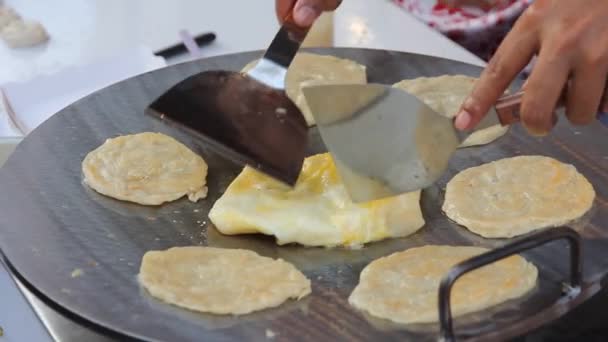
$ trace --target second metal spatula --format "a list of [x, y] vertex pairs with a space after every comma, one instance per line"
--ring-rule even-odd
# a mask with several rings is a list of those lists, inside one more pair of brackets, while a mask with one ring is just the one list
[[[437, 113], [416, 97], [400, 89], [386, 85], [370, 84], [366, 85], [324, 85], [303, 88], [303, 92], [326, 146], [333, 157], [341, 177], [353, 201], [364, 202], [425, 188], [437, 181], [447, 168], [449, 159], [461, 143], [470, 133], [461, 132], [454, 129], [453, 120]], [[509, 124], [515, 120], [521, 97], [521, 93], [502, 98], [477, 127], [477, 130], [500, 124]]]
[[242, 165], [249, 165], [275, 178], [291, 185], [295, 184], [303, 162], [308, 141], [308, 126], [300, 111], [286, 95], [284, 83], [287, 70], [307, 34], [309, 29], [296, 25], [291, 14], [286, 19], [263, 57], [255, 67], [246, 74], [222, 70], [206, 71], [192, 76], [176, 85], [151, 104], [146, 113], [154, 116], [196, 135], [225, 156]]

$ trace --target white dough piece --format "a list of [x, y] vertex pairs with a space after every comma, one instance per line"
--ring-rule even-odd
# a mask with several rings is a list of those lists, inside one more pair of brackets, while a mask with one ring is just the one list
[[[486, 248], [457, 246], [440, 246], [430, 245], [399, 252], [376, 260], [365, 267], [361, 274], [359, 283], [348, 299], [351, 305], [376, 317], [390, 320], [397, 323], [408, 324], [438, 322], [438, 291], [441, 280], [454, 265], [472, 257], [487, 252]], [[538, 275], [537, 268], [520, 256], [512, 256], [466, 274], [455, 282], [451, 295], [451, 310], [454, 317], [482, 310], [524, 295], [535, 287]]]
[[21, 20], [20, 16], [11, 8], [7, 6], [3, 6], [0, 0], [0, 31], [12, 22]]
[[292, 265], [280, 259], [276, 260], [260, 256], [252, 251], [239, 249], [224, 249], [208, 247], [193, 246], [191, 247], [177, 247], [162, 251], [149, 251], [143, 257], [139, 275], [140, 284], [153, 296], [171, 304], [192, 310], [216, 314], [226, 314], [241, 315], [264, 309], [278, 306], [290, 298], [300, 299], [311, 293], [311, 282]]
[[88, 154], [82, 164], [82, 169], [85, 183], [101, 194], [121, 200], [129, 201], [145, 205], [157, 205], [175, 200], [187, 195], [191, 201], [195, 202], [207, 195], [206, 179], [208, 167], [204, 160], [178, 141], [168, 136], [158, 133], [147, 132], [131, 135], [127, 135], [109, 139], [102, 145]]
[[419, 191], [365, 203], [353, 203], [341, 181], [332, 158], [327, 153], [313, 156], [306, 159], [295, 187], [291, 188], [249, 167], [245, 168], [215, 203], [209, 214], [211, 221], [221, 233], [229, 235], [259, 233], [275, 236], [278, 244], [296, 243], [308, 246], [319, 246], [332, 247], [337, 246], [358, 247], [366, 243], [393, 237], [403, 237], [414, 233], [425, 225], [419, 202], [421, 196]]
[[[318, 85], [341, 84], [367, 84], [366, 67], [351, 60], [330, 56], [302, 52], [297, 54], [287, 74], [286, 81], [286, 92], [288, 96], [302, 112], [309, 126], [314, 126], [314, 119], [306, 102], [301, 89], [307, 86]], [[244, 67], [243, 72], [246, 72], [255, 66], [258, 61], [254, 60]]]
[[49, 36], [45, 29], [40, 22], [32, 21], [27, 21], [15, 20], [10, 23], [0, 31], [0, 35], [7, 45], [12, 48], [20, 48], [29, 47], [41, 44], [49, 40]]
[[592, 206], [596, 193], [586, 178], [578, 172], [575, 167], [545, 156], [519, 156], [500, 160], [465, 170], [456, 175], [447, 185], [443, 210], [448, 217], [473, 232], [487, 238], [508, 238], [528, 233], [538, 229], [563, 225], [583, 216]]
[[[418, 97], [436, 112], [450, 118], [453, 118], [466, 98], [473, 89], [476, 78], [460, 75], [445, 75], [436, 77], [422, 77], [414, 79], [404, 80], [393, 85]], [[466, 147], [486, 144], [491, 142], [505, 134], [508, 130], [508, 126], [498, 125], [472, 133], [466, 140], [462, 142], [461, 147]]]

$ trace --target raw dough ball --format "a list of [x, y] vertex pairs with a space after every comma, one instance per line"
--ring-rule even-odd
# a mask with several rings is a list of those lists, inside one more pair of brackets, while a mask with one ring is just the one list
[[[375, 260], [362, 271], [359, 283], [349, 298], [349, 303], [355, 307], [377, 317], [405, 324], [438, 322], [438, 291], [440, 283], [451, 267], [458, 263], [487, 251], [487, 249], [474, 247], [438, 246], [431, 245], [408, 250]], [[535, 266], [519, 256], [512, 256], [464, 275], [456, 282], [451, 295], [452, 315], [457, 316], [485, 309], [509, 300], [523, 296], [535, 286], [538, 272]]]
[[0, 2], [0, 31], [13, 21], [19, 21], [21, 20], [19, 15], [11, 8], [7, 6], [2, 6], [1, 1]]
[[41, 44], [48, 41], [49, 37], [44, 27], [39, 22], [15, 20], [10, 23], [0, 31], [0, 35], [9, 47], [14, 48], [18, 48], [29, 47]]
[[[394, 85], [396, 87], [404, 90], [418, 97], [436, 112], [450, 118], [453, 118], [466, 98], [473, 89], [476, 78], [460, 75], [444, 75], [437, 77], [422, 77], [408, 80], [404, 80]], [[498, 125], [472, 133], [466, 140], [462, 142], [461, 147], [466, 147], [486, 144], [491, 142], [503, 135], [508, 131], [508, 126]]]
[[425, 222], [419, 205], [420, 191], [410, 193], [365, 203], [353, 203], [341, 181], [332, 158], [326, 153], [306, 158], [295, 187], [291, 188], [249, 167], [245, 168], [215, 203], [209, 214], [209, 218], [221, 233], [229, 235], [259, 233], [275, 236], [278, 244], [298, 243], [303, 245], [332, 247], [337, 246], [358, 247], [366, 243], [393, 237], [401, 237], [411, 235], [423, 227]]
[[584, 176], [577, 172], [575, 167], [545, 156], [520, 156], [500, 160], [465, 170], [456, 175], [447, 185], [443, 209], [448, 217], [475, 233], [488, 238], [507, 238], [528, 233], [538, 229], [563, 225], [583, 216], [592, 206], [595, 195], [594, 189]]
[[[306, 102], [302, 91], [302, 87], [316, 85], [341, 84], [367, 84], [366, 67], [351, 60], [328, 56], [302, 52], [297, 55], [289, 69], [286, 80], [286, 92], [288, 96], [297, 106], [302, 112], [309, 126], [315, 125], [314, 119]], [[246, 72], [254, 67], [258, 61], [256, 60], [249, 63], [242, 71]]]
[[81, 165], [85, 177], [84, 181], [92, 188], [102, 194], [118, 199], [146, 205], [156, 205], [175, 200], [187, 195], [190, 200], [195, 202], [207, 195], [206, 179], [207, 171], [207, 165], [202, 158], [174, 139], [163, 134], [146, 132], [138, 134], [122, 136], [106, 140], [104, 144], [88, 154]]
[[249, 250], [198, 247], [177, 247], [162, 251], [150, 251], [145, 254], [142, 261], [139, 277], [140, 283], [148, 290], [151, 295], [171, 304], [197, 311], [219, 314], [229, 314], [240, 315], [264, 309], [278, 306], [289, 298], [300, 299], [311, 292], [310, 281], [292, 265], [280, 259], [276, 260], [261, 256]]

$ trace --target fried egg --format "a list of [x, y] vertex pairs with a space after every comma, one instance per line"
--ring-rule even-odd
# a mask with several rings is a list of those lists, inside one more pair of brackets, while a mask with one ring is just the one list
[[275, 236], [279, 245], [294, 243], [309, 246], [318, 246], [333, 247], [337, 246], [358, 247], [366, 243], [394, 237], [403, 237], [412, 234], [422, 228], [425, 222], [420, 209], [420, 191], [410, 193], [365, 203], [353, 203], [341, 181], [331, 156], [327, 153], [309, 157], [304, 161], [303, 168], [295, 186], [292, 188], [250, 167], [245, 167], [214, 205], [209, 214], [210, 220], [221, 233], [229, 235], [258, 233]]

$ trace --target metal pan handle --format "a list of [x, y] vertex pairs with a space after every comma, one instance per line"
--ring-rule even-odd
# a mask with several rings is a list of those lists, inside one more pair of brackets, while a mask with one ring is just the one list
[[464, 261], [452, 267], [446, 276], [443, 278], [439, 288], [439, 298], [438, 302], [439, 310], [440, 334], [440, 341], [455, 341], [455, 337], [453, 327], [453, 319], [450, 304], [450, 297], [452, 288], [454, 284], [460, 277], [469, 272], [526, 250], [532, 249], [539, 246], [555, 240], [563, 239], [567, 240], [570, 246], [570, 291], [580, 290], [582, 282], [582, 274], [581, 239], [578, 233], [568, 227], [560, 227], [558, 228], [551, 228], [521, 239]]

